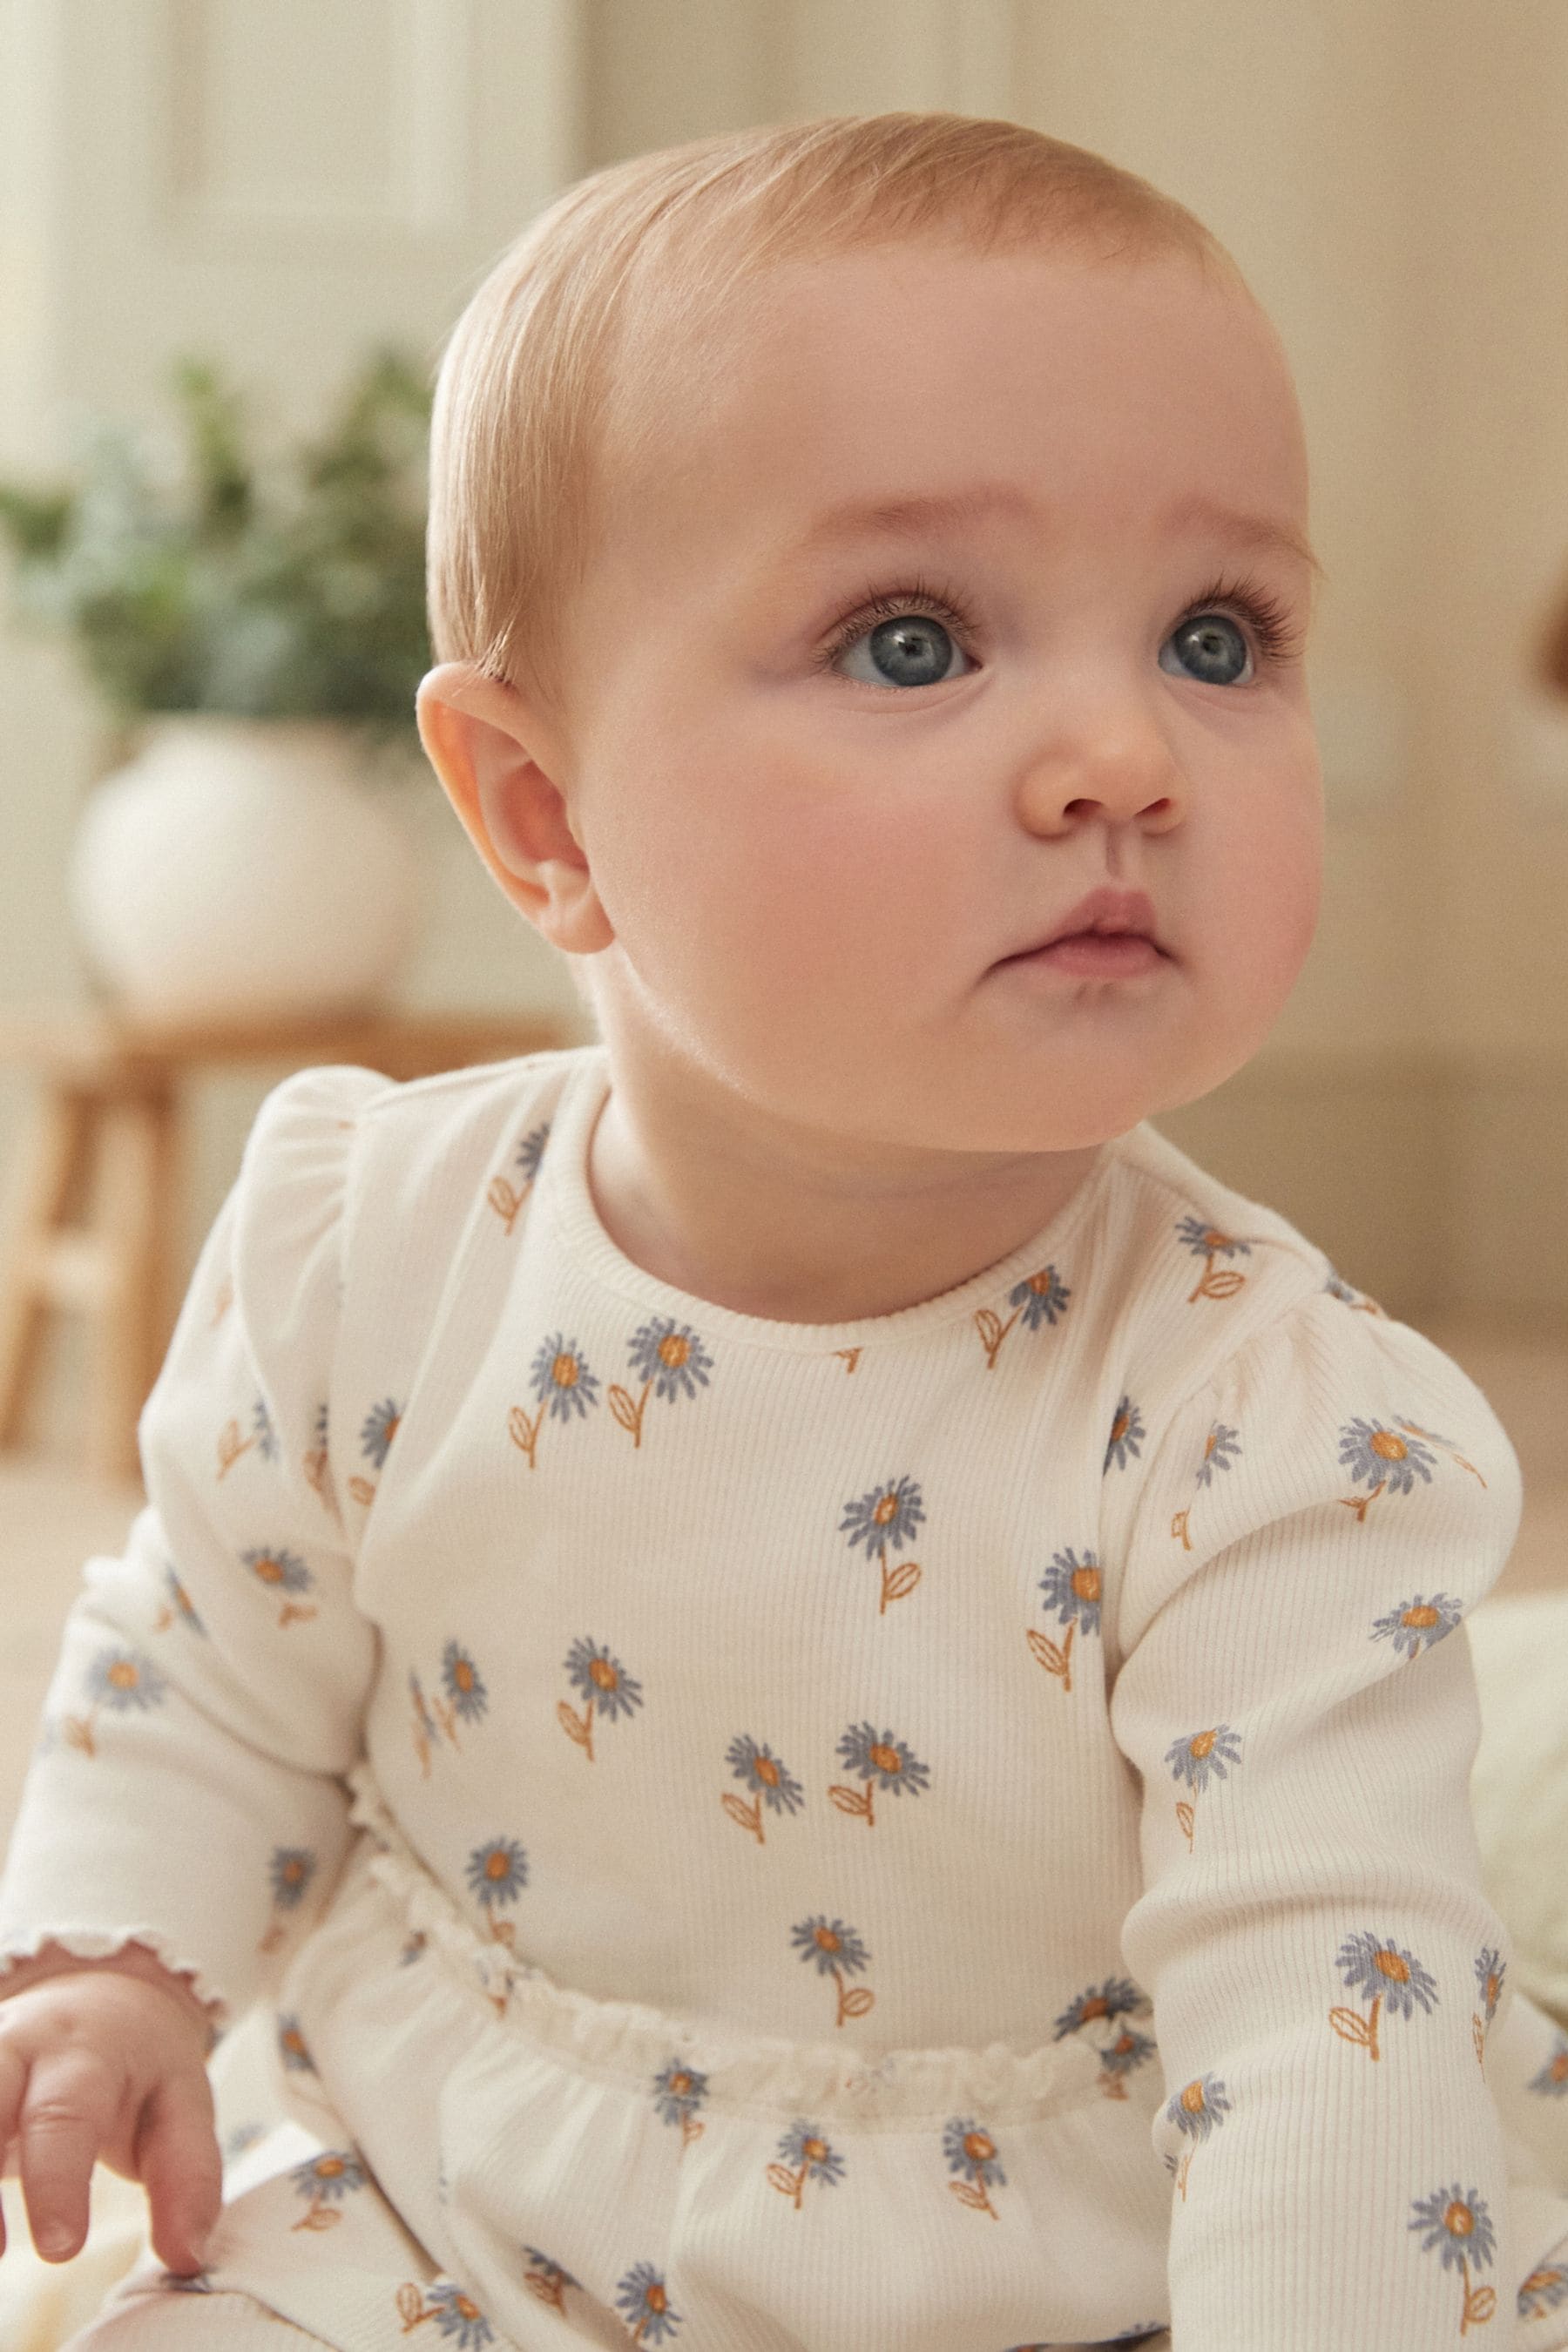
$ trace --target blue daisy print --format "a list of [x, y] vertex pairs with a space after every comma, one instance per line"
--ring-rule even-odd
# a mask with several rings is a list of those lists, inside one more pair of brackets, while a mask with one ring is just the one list
[[468, 1885], [485, 1913], [493, 1939], [510, 1944], [514, 1932], [511, 1923], [497, 1920], [497, 1912], [514, 1904], [528, 1883], [529, 1870], [525, 1850], [513, 1839], [500, 1836], [473, 1849], [467, 1863]]
[[1496, 2305], [1495, 2290], [1473, 2285], [1471, 2274], [1491, 2265], [1495, 2252], [1495, 2234], [1488, 2206], [1473, 2188], [1465, 2190], [1458, 2181], [1448, 2188], [1438, 2188], [1428, 2198], [1412, 2200], [1413, 2219], [1406, 2224], [1409, 2231], [1421, 2233], [1421, 2251], [1437, 2251], [1443, 2269], [1458, 2268], [1461, 2275], [1463, 2301], [1460, 2331], [1490, 2319]]
[[289, 2176], [297, 2193], [307, 2200], [307, 2213], [291, 2226], [295, 2229], [321, 2230], [336, 2224], [342, 2220], [341, 2204], [347, 2196], [364, 2188], [366, 2177], [362, 2162], [353, 2149], [328, 2149], [293, 2168]]
[[360, 1433], [360, 1451], [378, 1472], [383, 1468], [402, 1418], [402, 1408], [390, 1397], [372, 1407], [362, 1426]]
[[1397, 1602], [1392, 1610], [1374, 1622], [1369, 1639], [1390, 1639], [1394, 1649], [1413, 1662], [1424, 1648], [1429, 1649], [1453, 1631], [1463, 1616], [1463, 1602], [1438, 1591], [1428, 1601], [1418, 1593], [1410, 1601]]
[[1102, 1475], [1108, 1474], [1113, 1461], [1119, 1469], [1125, 1469], [1131, 1459], [1141, 1459], [1141, 1446], [1148, 1436], [1140, 1408], [1129, 1395], [1123, 1395], [1119, 1402], [1113, 1420], [1103, 1465]]
[[317, 1858], [310, 1849], [278, 1847], [273, 1850], [268, 1867], [273, 1902], [278, 1908], [291, 1910], [298, 1907], [314, 1875]]
[[501, 1217], [504, 1231], [510, 1234], [518, 1213], [537, 1177], [551, 1124], [547, 1119], [530, 1129], [517, 1149], [512, 1163], [519, 1180], [515, 1184], [499, 1171], [487, 1188], [487, 1202]]
[[844, 2176], [845, 2159], [834, 2150], [819, 2126], [798, 2118], [777, 2142], [778, 2160], [767, 2165], [765, 2176], [773, 2188], [790, 2198], [795, 2210], [800, 2210], [803, 2189], [807, 2179], [836, 2187]]
[[564, 2288], [578, 2286], [579, 2281], [551, 2257], [534, 2247], [525, 2246], [523, 2250], [529, 2266], [524, 2274], [524, 2284], [536, 2297], [560, 2312], [564, 2313]]
[[1472, 2013], [1472, 2035], [1478, 2061], [1484, 2072], [1486, 2041], [1490, 2025], [1495, 2018], [1507, 1972], [1506, 1964], [1496, 1948], [1485, 1947], [1476, 1956], [1473, 1964], [1480, 2011]]
[[405, 2322], [404, 2333], [425, 2319], [434, 2319], [437, 2339], [453, 2347], [455, 2352], [482, 2352], [496, 2341], [491, 2324], [479, 2305], [451, 2280], [437, 2280], [422, 2290], [411, 2284], [399, 2292], [398, 2311]]
[[558, 1703], [558, 1718], [574, 1742], [584, 1748], [589, 1761], [594, 1761], [593, 1724], [595, 1707], [602, 1720], [614, 1721], [622, 1716], [628, 1717], [643, 1703], [640, 1680], [629, 1675], [606, 1648], [584, 1635], [574, 1643], [563, 1662], [568, 1677], [586, 1703], [580, 1717], [565, 1700]]
[[1528, 2275], [1519, 2290], [1517, 2304], [1519, 2316], [1531, 2318], [1544, 2316], [1568, 2300], [1568, 2264], [1552, 2264], [1537, 2268]]
[[994, 2139], [972, 2118], [956, 2117], [949, 2119], [943, 2130], [942, 2150], [950, 2173], [963, 2175], [946, 2183], [951, 2192], [963, 2204], [999, 2219], [987, 2193], [993, 2186], [1005, 2186], [1005, 2174], [999, 2160]]
[[1528, 2087], [1532, 2093], [1560, 2099], [1568, 2094], [1568, 2033], [1557, 2032], [1552, 2052], [1538, 2073], [1529, 2081]]
[[1125, 2087], [1125, 2078], [1157, 2054], [1157, 2046], [1152, 2038], [1133, 2029], [1123, 2027], [1111, 2042], [1100, 2045], [1100, 2055], [1102, 2071], [1100, 2086], [1107, 2097], [1124, 2099], [1128, 2096]]
[[167, 1694], [167, 1682], [147, 1655], [133, 1649], [110, 1646], [98, 1651], [88, 1670], [87, 1686], [92, 1706], [105, 1706], [115, 1712], [144, 1712], [163, 1703]]
[[1052, 1563], [1039, 1581], [1047, 1612], [1056, 1610], [1058, 1622], [1068, 1629], [1060, 1645], [1037, 1629], [1026, 1629], [1026, 1641], [1037, 1662], [1048, 1672], [1061, 1680], [1065, 1696], [1071, 1691], [1071, 1652], [1075, 1633], [1080, 1627], [1086, 1635], [1099, 1634], [1102, 1592], [1101, 1574], [1095, 1552], [1087, 1549], [1080, 1559], [1071, 1548], [1053, 1555]]
[[1350, 1473], [1352, 1484], [1365, 1483], [1371, 1490], [1366, 1496], [1341, 1498], [1363, 1522], [1372, 1503], [1385, 1492], [1406, 1496], [1413, 1492], [1416, 1476], [1430, 1485], [1435, 1457], [1420, 1439], [1358, 1416], [1341, 1427], [1339, 1461]]
[[162, 1630], [177, 1619], [195, 1633], [205, 1637], [206, 1629], [189, 1595], [172, 1564], [165, 1563], [163, 1579], [169, 1601], [157, 1622], [156, 1630]]
[[645, 2261], [633, 2265], [617, 2284], [615, 2296], [635, 2344], [658, 2345], [675, 2334], [682, 2323], [680, 2315], [670, 2307], [665, 2280], [652, 2263]]
[[750, 1802], [731, 1791], [722, 1792], [721, 1802], [727, 1813], [763, 1844], [763, 1806], [773, 1812], [795, 1812], [805, 1801], [802, 1785], [766, 1745], [761, 1745], [748, 1735], [736, 1735], [725, 1753], [734, 1777], [742, 1780], [752, 1791]]
[[1014, 1328], [1021, 1322], [1032, 1333], [1043, 1324], [1053, 1326], [1065, 1312], [1073, 1293], [1062, 1282], [1054, 1265], [1048, 1265], [1028, 1276], [1007, 1292], [1007, 1303], [1014, 1310], [1005, 1322], [991, 1307], [978, 1308], [973, 1317], [986, 1353], [988, 1370], [994, 1368], [1001, 1346]]
[[1130, 1979], [1111, 1975], [1100, 1987], [1091, 1986], [1076, 1997], [1054, 2022], [1053, 2040], [1058, 2041], [1081, 2030], [1086, 2023], [1113, 2021], [1121, 2015], [1139, 2016], [1149, 2014], [1152, 2005], [1148, 1997]]
[[[1211, 1774], [1223, 1780], [1227, 1777], [1226, 1767], [1240, 1761], [1239, 1735], [1227, 1725], [1219, 1725], [1177, 1740], [1166, 1750], [1165, 1759], [1176, 1782], [1185, 1781], [1197, 1796], [1205, 1793]], [[1175, 1811], [1192, 1851], [1195, 1816], [1194, 1805], [1178, 1800]]]
[[1439, 1999], [1436, 1979], [1411, 1951], [1366, 1929], [1348, 1936], [1335, 1958], [1346, 1989], [1372, 2005], [1368, 2014], [1341, 2007], [1331, 2010], [1328, 2019], [1337, 2034], [1353, 2044], [1366, 2049], [1373, 2062], [1381, 2059], [1378, 2033], [1379, 2013], [1413, 2019], [1417, 2007], [1428, 2015]]
[[1202, 1488], [1209, 1488], [1215, 1473], [1228, 1471], [1241, 1453], [1239, 1431], [1216, 1422], [1211, 1428], [1205, 1440], [1204, 1454], [1195, 1475], [1195, 1484]]
[[272, 1917], [258, 1944], [258, 1950], [270, 1952], [282, 1941], [286, 1932], [287, 1916], [299, 1908], [316, 1874], [317, 1856], [309, 1849], [279, 1846], [273, 1849], [268, 1864], [272, 1910]]
[[279, 2060], [286, 2072], [315, 2074], [317, 2070], [309, 2050], [298, 2014], [281, 2012], [277, 2019], [277, 2047]]
[[444, 1647], [441, 1664], [441, 1679], [452, 1716], [465, 1722], [475, 1723], [482, 1719], [488, 1708], [488, 1689], [473, 1658], [456, 1639], [450, 1639]]
[[615, 1418], [634, 1436], [634, 1444], [640, 1446], [645, 1410], [650, 1395], [671, 1403], [683, 1397], [695, 1399], [699, 1383], [706, 1387], [712, 1362], [693, 1328], [668, 1317], [655, 1317], [639, 1328], [627, 1346], [634, 1377], [642, 1382], [641, 1395], [634, 1398], [628, 1390], [616, 1382], [606, 1392]]
[[279, 1619], [279, 1628], [315, 1616], [315, 1607], [302, 1605], [291, 1596], [313, 1590], [315, 1578], [304, 1560], [283, 1546], [266, 1546], [248, 1549], [239, 1555], [240, 1561], [267, 1591], [284, 1595]]
[[708, 2082], [707, 2074], [683, 2064], [678, 2058], [672, 2058], [653, 2082], [653, 2095], [657, 2110], [665, 2123], [680, 2129], [682, 2155], [689, 2142], [701, 2135], [704, 2126], [695, 2116], [707, 2094]]
[[569, 1343], [559, 1330], [542, 1342], [531, 1367], [530, 1383], [539, 1402], [531, 1418], [521, 1405], [511, 1406], [508, 1415], [509, 1434], [526, 1456], [531, 1469], [536, 1466], [538, 1439], [547, 1416], [569, 1424], [574, 1415], [584, 1421], [590, 1407], [599, 1403], [599, 1381], [588, 1367], [574, 1339]]
[[873, 1800], [876, 1789], [896, 1796], [906, 1791], [918, 1796], [929, 1786], [929, 1768], [914, 1757], [910, 1748], [889, 1730], [879, 1734], [871, 1721], [849, 1726], [838, 1741], [838, 1755], [847, 1769], [858, 1774], [867, 1785], [859, 1790], [840, 1784], [830, 1787], [828, 1794], [838, 1810], [864, 1818], [868, 1825], [874, 1825]]
[[[1163, 2112], [1167, 2121], [1197, 2144], [1207, 2140], [1213, 2131], [1221, 2126], [1231, 2107], [1224, 2083], [1209, 2073], [1190, 2082], [1168, 2100]], [[1175, 2184], [1184, 2201], [1194, 2149], [1186, 2150], [1178, 2166], [1169, 2164], [1175, 2174]]]
[[278, 1458], [279, 1448], [275, 1428], [264, 1398], [259, 1396], [254, 1402], [252, 1409], [253, 1442], [264, 1460], [271, 1462]]
[[568, 1423], [574, 1413], [579, 1419], [585, 1418], [590, 1405], [596, 1404], [599, 1382], [585, 1362], [575, 1339], [569, 1342], [559, 1330], [542, 1343], [531, 1365], [530, 1383], [536, 1397], [551, 1416]]
[[1247, 1276], [1231, 1268], [1216, 1268], [1216, 1259], [1251, 1255], [1251, 1244], [1225, 1234], [1196, 1215], [1190, 1214], [1178, 1222], [1174, 1228], [1180, 1244], [1205, 1261], [1205, 1272], [1186, 1303], [1194, 1303], [1202, 1297], [1223, 1298], [1234, 1296], [1244, 1285]]
[[907, 1596], [918, 1583], [921, 1572], [919, 1564], [910, 1559], [889, 1570], [888, 1549], [898, 1550], [913, 1539], [914, 1528], [926, 1519], [920, 1486], [908, 1475], [873, 1489], [846, 1504], [838, 1532], [847, 1537], [851, 1549], [863, 1543], [868, 1557], [881, 1560], [881, 1592], [879, 1613], [884, 1613], [889, 1601]]
[[837, 2024], [842, 2025], [847, 2018], [865, 2014], [873, 2006], [874, 1995], [868, 1987], [846, 1988], [845, 1977], [861, 1972], [868, 1966], [869, 1953], [858, 1933], [839, 1918], [829, 1920], [823, 1915], [816, 1915], [795, 1924], [791, 1930], [791, 1940], [803, 1961], [815, 1965], [819, 1975], [834, 1979], [837, 1993]]

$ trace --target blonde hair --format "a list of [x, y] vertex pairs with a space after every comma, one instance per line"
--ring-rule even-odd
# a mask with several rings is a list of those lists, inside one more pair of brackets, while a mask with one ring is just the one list
[[438, 660], [468, 660], [560, 709], [563, 623], [586, 568], [611, 471], [652, 458], [672, 409], [657, 394], [679, 386], [674, 411], [688, 426], [700, 398], [702, 340], [723, 321], [741, 289], [776, 264], [899, 241], [955, 242], [985, 253], [1047, 244], [1112, 262], [1175, 250], [1246, 290], [1233, 260], [1194, 215], [1142, 179], [1095, 153], [1016, 123], [935, 111], [828, 118], [712, 137], [633, 158], [580, 180], [538, 216], [495, 266], [458, 320], [441, 363], [433, 419], [428, 571], [431, 635]]

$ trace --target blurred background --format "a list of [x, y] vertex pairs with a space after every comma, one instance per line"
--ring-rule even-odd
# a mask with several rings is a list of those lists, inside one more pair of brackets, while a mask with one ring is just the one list
[[[1568, 570], [1568, 10], [1517, 0], [1233, 0], [1171, 10], [1144, 0], [0, 0], [0, 480], [12, 490], [0, 584], [0, 1365], [12, 1364], [9, 1424], [0, 1394], [0, 1505], [8, 1550], [74, 1563], [93, 1514], [117, 1543], [134, 1467], [105, 1434], [143, 1381], [263, 1092], [300, 1061], [363, 1059], [396, 1072], [582, 1037], [584, 1016], [563, 971], [488, 878], [431, 777], [385, 745], [315, 839], [311, 870], [342, 886], [327, 909], [288, 862], [335, 730], [401, 690], [372, 672], [384, 640], [417, 673], [408, 609], [410, 480], [421, 396], [447, 328], [498, 248], [565, 183], [603, 162], [718, 130], [825, 112], [926, 106], [1011, 116], [1103, 152], [1184, 199], [1226, 241], [1278, 325], [1295, 366], [1313, 460], [1313, 533], [1328, 569], [1310, 666], [1330, 803], [1324, 917], [1307, 971], [1268, 1049], [1216, 1095], [1161, 1123], [1184, 1150], [1290, 1216], [1390, 1311], [1429, 1329], [1484, 1382], [1524, 1454], [1532, 1495], [1519, 1580], [1563, 1579], [1568, 1290], [1568, 700], [1547, 681]], [[148, 829], [112, 792], [150, 741], [176, 777]], [[331, 1008], [364, 992], [355, 955], [374, 965], [378, 1030], [345, 1030]], [[184, 467], [188, 513], [175, 530], [153, 492]], [[304, 780], [267, 767], [269, 743], [301, 754]], [[137, 1007], [157, 1035], [137, 1054], [121, 1031]], [[156, 896], [177, 841], [198, 863]], [[138, 1341], [126, 1300], [159, 1298]]]

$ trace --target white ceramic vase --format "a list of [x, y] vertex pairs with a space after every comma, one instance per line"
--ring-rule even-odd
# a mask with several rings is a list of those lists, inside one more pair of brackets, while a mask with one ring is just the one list
[[230, 1021], [371, 1009], [384, 994], [415, 940], [419, 909], [419, 865], [409, 835], [383, 790], [367, 789], [354, 735], [335, 724], [177, 715], [150, 719], [139, 754], [89, 793], [76, 833], [68, 884], [72, 912], [84, 951], [121, 1007], [136, 1015], [163, 1020]]

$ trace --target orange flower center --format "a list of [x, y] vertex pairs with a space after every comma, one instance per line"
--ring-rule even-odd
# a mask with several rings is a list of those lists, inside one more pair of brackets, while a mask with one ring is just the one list
[[499, 1881], [507, 1877], [510, 1872], [509, 1858], [504, 1851], [497, 1849], [487, 1856], [484, 1867], [486, 1876], [492, 1881]]
[[595, 1657], [591, 1662], [588, 1669], [590, 1679], [602, 1689], [612, 1690], [616, 1687], [618, 1677], [616, 1668], [607, 1659]]
[[1048, 1267], [1027, 1276], [1027, 1287], [1037, 1296], [1047, 1294], [1051, 1287], [1054, 1276], [1052, 1269]]
[[1186, 2112], [1194, 2115], [1203, 2112], [1205, 2105], [1204, 2092], [1201, 2081], [1194, 2081], [1185, 2087], [1180, 2096], [1180, 2104]]
[[1526, 2294], [1542, 2292], [1555, 2283], [1554, 2273], [1549, 2270], [1532, 2272], [1522, 2284], [1521, 2292]]
[[683, 2071], [678, 2071], [669, 2078], [669, 2089], [672, 2094], [683, 2096], [690, 2088], [690, 2075]]
[[1217, 1735], [1215, 1730], [1210, 1729], [1194, 1736], [1189, 1743], [1189, 1752], [1195, 1759], [1206, 1758], [1214, 1748]]
[[1092, 1566], [1084, 1566], [1073, 1571], [1069, 1580], [1072, 1591], [1079, 1599], [1094, 1601], [1100, 1601], [1101, 1589], [1099, 1570]]
[[1396, 1982], [1405, 1983], [1410, 1980], [1411, 1970], [1405, 1960], [1394, 1950], [1379, 1949], [1374, 1956], [1374, 1965], [1379, 1972]]
[[1130, 2054], [1135, 2046], [1135, 2037], [1129, 2032], [1124, 2031], [1111, 2048], [1116, 2054]]
[[389, 1417], [384, 1427], [383, 1435], [384, 1444], [389, 1446], [400, 1424], [401, 1415], [395, 1414]]
[[457, 2310], [460, 2316], [466, 2320], [478, 2320], [481, 2315], [479, 2306], [465, 2295], [458, 2294], [452, 2298], [451, 2306]]
[[1426, 1629], [1438, 1623], [1438, 1611], [1428, 1603], [1410, 1609], [1404, 1612], [1402, 1622], [1406, 1626]]
[[280, 1874], [285, 1883], [289, 1884], [299, 1883], [303, 1876], [303, 1865], [298, 1859], [290, 1859], [283, 1864]]
[[1125, 1436], [1131, 1423], [1131, 1414], [1119, 1412], [1113, 1422], [1110, 1438], [1111, 1445], [1117, 1444]]
[[118, 1660], [108, 1670], [107, 1680], [117, 1688], [128, 1689], [135, 1687], [139, 1678], [138, 1670], [134, 1663], [129, 1660]]
[[895, 1774], [902, 1769], [902, 1760], [898, 1751], [881, 1743], [872, 1743], [868, 1751], [871, 1760], [881, 1772], [888, 1775]]
[[266, 1581], [280, 1581], [285, 1572], [280, 1563], [271, 1556], [263, 1555], [254, 1563], [255, 1572], [259, 1580]]
[[666, 2307], [667, 2299], [665, 2288], [659, 2283], [656, 2282], [649, 2284], [645, 2291], [645, 2300], [649, 2309], [661, 2313]]
[[1203, 1238], [1205, 1248], [1210, 1251], [1225, 1247], [1228, 1244], [1229, 1237], [1213, 1228], [1205, 1229]]
[[1568, 2079], [1568, 2049], [1557, 2053], [1551, 2062], [1549, 2069], [1551, 2079], [1554, 2082], [1562, 2082]]
[[817, 2137], [812, 2137], [805, 2139], [802, 2144], [803, 2154], [805, 2158], [811, 2161], [821, 2161], [827, 2154], [827, 2143]]
[[1408, 1450], [1402, 1440], [1390, 1432], [1379, 1429], [1370, 1439], [1371, 1450], [1382, 1459], [1394, 1462], [1405, 1459]]
[[561, 1388], [570, 1388], [575, 1385], [579, 1377], [579, 1367], [576, 1358], [569, 1352], [563, 1352], [554, 1358], [552, 1368], [552, 1376], [556, 1385]]
[[994, 2158], [995, 2153], [994, 2144], [984, 2133], [971, 2132], [964, 2136], [963, 2145], [966, 2155], [974, 2162], [985, 2162]]
[[330, 2179], [340, 2177], [345, 2169], [342, 2158], [328, 2156], [318, 2160], [314, 2168], [318, 2178]]
[[1468, 2237], [1474, 2229], [1474, 2217], [1470, 2209], [1461, 2201], [1456, 2200], [1449, 2204], [1445, 2213], [1444, 2223], [1450, 2234], [1457, 2237]]
[[1217, 1431], [1211, 1431], [1205, 1444], [1204, 1457], [1206, 1461], [1213, 1454], [1217, 1440]]
[[658, 1344], [657, 1354], [667, 1367], [679, 1368], [686, 1363], [689, 1353], [689, 1340], [679, 1335], [672, 1333], [665, 1336]]
[[1500, 1980], [1497, 1975], [1491, 1973], [1487, 1979], [1484, 1997], [1489, 2007], [1495, 2007], [1500, 1993]]
[[292, 2053], [301, 2055], [305, 2053], [306, 2047], [302, 2034], [298, 2029], [287, 2029], [282, 2037], [283, 2046]]
[[472, 1664], [466, 1659], [458, 1659], [453, 1668], [453, 1680], [458, 1689], [466, 1693], [471, 1691], [475, 1685], [475, 1673]]
[[818, 1927], [814, 1931], [814, 1939], [820, 1948], [826, 1951], [836, 1952], [840, 1948], [840, 1938], [834, 1931], [825, 1927]]
[[778, 1766], [772, 1759], [759, 1756], [754, 1759], [753, 1769], [758, 1778], [770, 1787], [779, 1786], [780, 1775]]
[[1103, 2018], [1109, 2014], [1109, 2004], [1104, 1996], [1097, 1995], [1085, 2000], [1081, 2013], [1081, 2022], [1093, 2018]]
[[872, 1517], [877, 1524], [885, 1526], [897, 1515], [898, 1504], [896, 1494], [889, 1492], [879, 1499], [873, 1511]]

